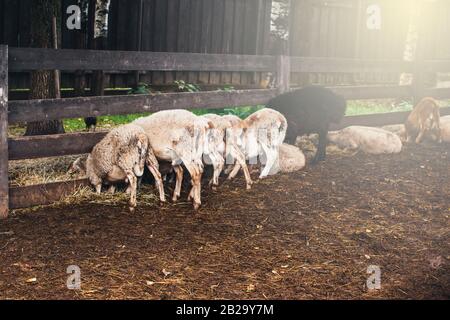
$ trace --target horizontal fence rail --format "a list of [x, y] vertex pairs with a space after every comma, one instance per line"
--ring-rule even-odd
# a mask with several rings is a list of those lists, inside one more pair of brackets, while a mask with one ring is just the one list
[[330, 87], [331, 90], [349, 100], [379, 99], [401, 98], [413, 96], [413, 90], [411, 86], [350, 86], [348, 87], [344, 86], [339, 87]]
[[[230, 71], [253, 72], [276, 71], [276, 56], [217, 54], [183, 53], [132, 51], [82, 50], [68, 49], [17, 48], [9, 48], [9, 72], [21, 72], [35, 70], [51, 70], [55, 69], [65, 71], [88, 70], [119, 71], [149, 70], [154, 71]], [[341, 58], [315, 57], [290, 57], [291, 72], [306, 73], [366, 73], [383, 72], [401, 73], [415, 72], [414, 63], [401, 60], [364, 60]], [[450, 60], [429, 60], [422, 63], [425, 72], [450, 72]]]
[[[404, 124], [410, 112], [408, 111], [406, 112], [395, 112], [387, 113], [373, 114], [353, 116], [348, 116], [344, 117], [341, 123], [337, 125], [332, 125], [332, 130], [337, 130], [345, 128], [352, 125], [379, 127], [387, 125]], [[450, 107], [441, 108], [441, 116], [450, 115]]]
[[128, 114], [146, 112], [154, 112], [162, 110], [177, 109], [222, 108], [229, 106], [243, 106], [264, 104], [272, 98], [276, 96], [278, 91], [275, 89], [256, 89], [254, 90], [219, 91], [188, 93], [168, 93], [152, 95], [101, 96], [60, 99], [36, 100], [10, 101], [9, 106], [9, 123], [15, 123], [33, 121], [53, 120], [67, 118], [73, 118], [93, 116], [112, 115]]
[[425, 72], [440, 72], [445, 73], [450, 72], [450, 61], [448, 60], [428, 60], [423, 63], [423, 67]]
[[69, 195], [79, 188], [89, 186], [89, 183], [87, 179], [83, 179], [79, 180], [73, 180], [61, 182], [56, 182], [37, 185], [17, 187], [13, 187], [9, 189], [9, 208], [12, 209], [26, 208], [41, 205], [48, 205], [58, 201], [64, 197]]
[[353, 59], [331, 58], [303, 57], [291, 57], [291, 72], [306, 73], [363, 73], [384, 72], [382, 73], [391, 72], [396, 73], [405, 72], [410, 72], [414, 71], [414, 67], [413, 63], [400, 60], [357, 60]]
[[9, 140], [9, 160], [15, 160], [32, 159], [59, 156], [63, 156], [90, 153], [92, 149], [106, 134], [106, 132], [98, 132], [92, 133], [84, 132], [82, 133], [73, 133], [52, 135], [32, 136], [14, 138]]
[[50, 70], [56, 69], [65, 71], [86, 70], [102, 70], [131, 71], [135, 70], [170, 71], [244, 71], [255, 72], [274, 71], [276, 67], [276, 57], [272, 56], [238, 55], [214, 54], [184, 53], [152, 52], [118, 51], [83, 50], [61, 49], [21, 48], [10, 48], [9, 57], [9, 71]]

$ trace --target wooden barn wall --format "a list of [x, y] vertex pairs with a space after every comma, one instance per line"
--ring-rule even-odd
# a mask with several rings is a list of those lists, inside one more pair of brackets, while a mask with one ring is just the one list
[[[112, 0], [110, 7], [107, 48], [111, 50], [132, 50], [174, 52], [221, 53], [240, 54], [268, 54], [272, 0]], [[29, 47], [31, 0], [0, 0], [0, 42], [13, 46]], [[226, 72], [144, 72], [141, 76], [141, 81], [154, 84], [172, 84], [176, 79], [202, 84], [228, 84], [250, 86], [258, 86], [261, 75], [253, 73]], [[128, 87], [133, 85], [135, 78], [133, 74], [119, 74], [108, 77], [107, 87]], [[69, 31], [64, 25], [62, 29], [61, 48], [76, 48], [76, 31]], [[10, 88], [28, 88], [30, 78], [25, 74], [13, 74], [10, 81]], [[73, 87], [73, 75], [63, 74], [62, 87]], [[62, 0], [62, 17], [67, 17], [65, 10], [68, 6], [77, 2], [76, 0]], [[142, 1], [142, 18], [138, 17]]]
[[[290, 38], [290, 47], [291, 55], [298, 56], [352, 58], [361, 59], [402, 59], [409, 25], [408, 11], [413, 0], [296, 0], [292, 2], [293, 7], [291, 19]], [[426, 2], [420, 16], [424, 41], [420, 44], [424, 52], [423, 57], [427, 59], [450, 58], [450, 46], [448, 41], [443, 41], [450, 30], [450, 0], [437, 0], [433, 2]], [[396, 84], [399, 80], [399, 74], [319, 74], [294, 74], [292, 78], [294, 83], [302, 84], [311, 82], [330, 85], [349, 84]], [[369, 30], [366, 26], [368, 5], [377, 4], [381, 6], [381, 30]]]
[[[140, 0], [112, 0], [109, 26], [108, 49], [137, 50], [140, 42], [140, 50], [215, 53], [271, 54], [269, 37], [271, 0], [142, 0], [142, 27], [138, 28], [139, 20], [137, 16]], [[292, 0], [290, 43], [290, 54], [296, 56], [307, 56], [370, 59], [402, 59], [408, 23], [405, 17], [405, 8], [414, 0]], [[427, 1], [421, 15], [424, 25], [423, 50], [425, 59], [450, 59], [450, 41], [446, 41], [450, 30], [450, 1], [446, 0]], [[0, 43], [15, 46], [28, 47], [30, 40], [31, 0], [0, 0]], [[260, 76], [252, 73], [183, 72], [173, 73], [149, 72], [141, 76], [142, 81], [158, 84], [171, 83], [176, 79], [182, 79], [193, 83], [210, 84], [258, 85]], [[293, 83], [320, 83], [332, 85], [347, 84], [395, 84], [398, 80], [398, 74], [315, 74], [303, 75], [293, 74]], [[382, 30], [370, 30], [366, 29], [366, 10], [368, 5], [378, 3], [382, 9]], [[127, 87], [135, 81], [132, 75], [111, 76], [108, 86]], [[10, 77], [10, 88], [28, 88], [29, 76], [25, 74], [15, 74]], [[62, 48], [74, 48], [76, 39], [75, 32], [62, 27]], [[63, 74], [63, 87], [73, 87], [73, 77], [69, 74]], [[63, 0], [63, 10], [77, 0]], [[62, 17], [68, 17], [64, 11]]]
[[[113, 27], [109, 30], [108, 41], [110, 49], [173, 52], [219, 53], [240, 54], [267, 54], [270, 31], [271, 0], [142, 0], [142, 24], [140, 28], [138, 16], [140, 1], [111, 0], [109, 24]], [[158, 84], [171, 83], [175, 80], [185, 80], [193, 83], [208, 84], [235, 84], [250, 85], [259, 83], [259, 76], [255, 74], [206, 72], [201, 73], [193, 72], [149, 72], [141, 76], [141, 81]], [[114, 76], [116, 86], [121, 86], [124, 80], [124, 76]]]

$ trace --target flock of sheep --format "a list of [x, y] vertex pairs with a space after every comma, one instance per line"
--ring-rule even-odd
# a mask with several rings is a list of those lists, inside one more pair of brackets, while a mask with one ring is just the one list
[[330, 123], [340, 123], [346, 111], [346, 100], [327, 89], [315, 85], [278, 96], [268, 103], [266, 108], [260, 110], [243, 120], [233, 115], [221, 116], [213, 114], [197, 116], [187, 110], [171, 110], [158, 112], [112, 130], [94, 148], [85, 162], [79, 158], [72, 166], [72, 170], [82, 171], [99, 194], [103, 185], [108, 185], [113, 193], [117, 182], [127, 182], [130, 196], [129, 206], [131, 211], [135, 210], [138, 178], [143, 175], [146, 166], [154, 177], [161, 203], [166, 201], [163, 182], [164, 167], [169, 167], [176, 179], [172, 200], [177, 201], [180, 196], [185, 169], [191, 177], [191, 188], [187, 199], [192, 200], [195, 211], [201, 206], [201, 182], [205, 166], [212, 166], [213, 173], [209, 184], [215, 188], [219, 183], [219, 178], [223, 170], [231, 180], [242, 170], [246, 183], [246, 188], [250, 189], [253, 182], [247, 164], [262, 163], [259, 179], [281, 171], [289, 172], [303, 168], [305, 164], [305, 157], [299, 148], [292, 146], [299, 135], [315, 133], [319, 134], [318, 149], [312, 163], [325, 160], [328, 140], [343, 148], [358, 149], [370, 153], [399, 153], [402, 147], [402, 139], [408, 141], [415, 139], [418, 144], [428, 135], [439, 142], [450, 138], [450, 118], [439, 118], [439, 107], [436, 101], [430, 98], [423, 99], [410, 114], [403, 130], [395, 128], [399, 135], [381, 128], [357, 127], [350, 127], [334, 132], [329, 132]]

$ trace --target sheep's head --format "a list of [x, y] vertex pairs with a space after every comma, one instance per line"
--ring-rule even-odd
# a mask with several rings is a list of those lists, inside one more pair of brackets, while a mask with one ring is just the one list
[[149, 141], [147, 136], [145, 133], [141, 133], [139, 134], [138, 134], [134, 143], [135, 148], [133, 148], [136, 153], [135, 162], [133, 170], [135, 174], [139, 177], [143, 175], [149, 146]]
[[77, 175], [82, 176], [86, 174], [86, 159], [82, 157], [78, 157], [69, 167], [67, 172], [71, 175], [79, 174]]

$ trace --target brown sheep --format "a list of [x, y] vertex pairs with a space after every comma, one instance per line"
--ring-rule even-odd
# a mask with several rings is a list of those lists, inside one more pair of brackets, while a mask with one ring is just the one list
[[406, 136], [406, 141], [409, 142], [414, 139], [417, 144], [421, 143], [426, 135], [432, 137], [440, 143], [441, 142], [440, 125], [440, 117], [439, 104], [434, 98], [426, 97], [417, 104], [409, 115], [405, 124]]

